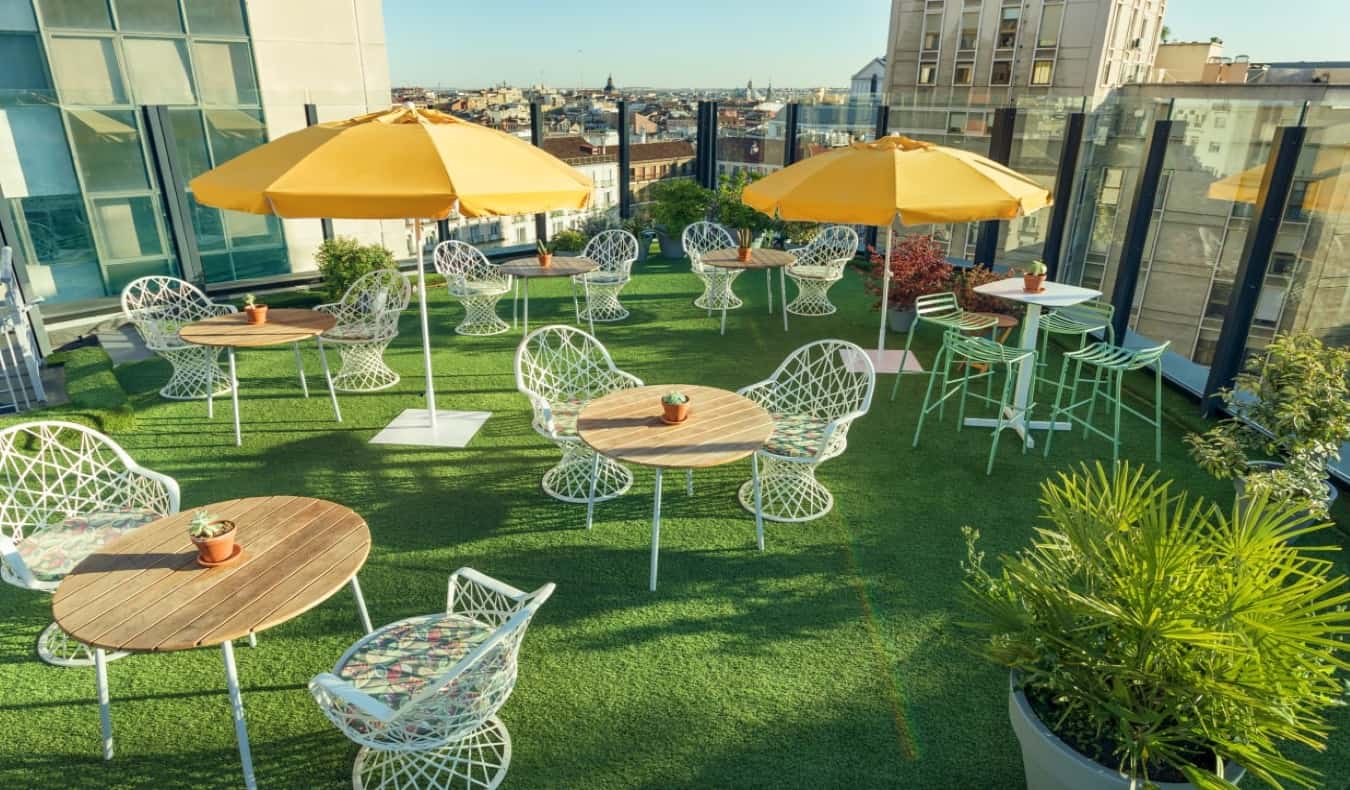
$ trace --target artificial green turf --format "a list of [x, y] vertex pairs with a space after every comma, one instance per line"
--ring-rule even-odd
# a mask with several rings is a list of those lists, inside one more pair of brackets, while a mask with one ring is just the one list
[[[1048, 461], [1005, 440], [991, 477], [984, 476], [988, 432], [955, 429], [954, 410], [927, 425], [920, 450], [911, 449], [920, 380], [906, 380], [900, 400], [889, 402], [890, 377], [882, 377], [871, 413], [854, 427], [847, 454], [823, 466], [820, 477], [838, 498], [834, 512], [812, 524], [768, 525], [766, 552], [755, 551], [753, 520], [734, 499], [749, 462], [697, 473], [695, 496], [669, 485], [663, 512], [660, 589], [646, 591], [652, 476], [641, 469], [628, 496], [598, 506], [595, 530], [583, 531], [584, 509], [543, 496], [538, 482], [558, 453], [531, 430], [527, 401], [515, 390], [511, 362], [519, 333], [474, 339], [452, 333], [461, 313], [440, 287], [432, 295], [436, 377], [440, 407], [492, 411], [493, 416], [468, 450], [373, 446], [367, 441], [402, 409], [422, 405], [416, 308], [408, 310], [389, 360], [405, 379], [387, 393], [341, 396], [344, 423], [334, 424], [313, 348], [305, 355], [313, 398], [300, 398], [289, 348], [240, 352], [244, 447], [234, 448], [227, 404], [208, 422], [203, 404], [166, 402], [156, 395], [169, 369], [158, 359], [117, 369], [138, 413], [138, 430], [114, 436], [142, 463], [179, 479], [186, 508], [237, 496], [299, 493], [343, 502], [368, 518], [375, 545], [360, 578], [376, 624], [442, 608], [448, 573], [466, 564], [524, 589], [557, 582], [523, 646], [519, 686], [501, 713], [515, 740], [508, 788], [811, 787], [1000, 788], [1022, 786], [1020, 759], [1006, 715], [1006, 674], [969, 654], [974, 641], [960, 630], [961, 524], [977, 525], [990, 555], [1024, 545], [1034, 524], [1038, 483], [1057, 469], [1110, 452], [1106, 442], [1061, 435]], [[241, 779], [218, 650], [129, 657], [109, 665], [117, 757], [102, 763], [92, 669], [57, 669], [37, 662], [32, 645], [51, 615], [48, 597], [0, 585], [0, 787], [235, 787]], [[764, 378], [791, 349], [822, 336], [874, 343], [876, 317], [854, 271], [833, 292], [841, 311], [831, 318], [793, 318], [790, 333], [765, 312], [763, 277], [753, 272], [736, 283], [748, 304], [729, 316], [727, 336], [691, 301], [698, 289], [685, 263], [656, 260], [643, 264], [622, 299], [634, 314], [624, 323], [596, 327], [620, 366], [650, 382], [692, 382], [734, 388]], [[304, 687], [361, 634], [346, 591], [292, 622], [262, 634], [258, 648], [236, 650], [258, 779], [262, 787], [347, 786], [355, 748], [322, 718]], [[1171, 392], [1162, 470], [1198, 495], [1229, 496], [1232, 489], [1203, 475], [1186, 456], [1180, 435], [1197, 422], [1189, 400]], [[565, 281], [534, 282], [530, 309], [535, 325], [573, 320]], [[1350, 737], [1338, 730], [1327, 753], [1309, 758], [1339, 783], [1350, 769]], [[1126, 457], [1151, 460], [1151, 430], [1127, 423]], [[930, 360], [936, 336], [924, 336], [915, 348]]]

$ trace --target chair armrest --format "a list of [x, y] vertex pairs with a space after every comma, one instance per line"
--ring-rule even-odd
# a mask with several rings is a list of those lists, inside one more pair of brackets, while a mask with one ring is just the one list
[[333, 313], [341, 309], [341, 303], [324, 303], [311, 308], [316, 311], [328, 313]]
[[625, 371], [615, 369], [616, 379], [615, 389], [622, 389], [635, 388], [644, 386], [643, 380]]
[[179, 485], [175, 479], [166, 475], [145, 468], [135, 463], [129, 463], [128, 468], [128, 474], [139, 477], [158, 485], [164, 489], [167, 500], [167, 512], [162, 515], [171, 515], [179, 512], [181, 499]]
[[865, 415], [866, 411], [854, 411], [831, 420], [827, 423], [822, 433], [820, 444], [822, 455], [825, 448], [827, 448], [834, 432], [841, 427], [847, 427], [854, 420]]
[[737, 390], [737, 394], [747, 398], [759, 404], [770, 395], [775, 387], [777, 382], [772, 379], [768, 379], [748, 385]]
[[349, 706], [355, 708], [365, 715], [384, 723], [391, 721], [397, 714], [396, 710], [357, 689], [348, 682], [331, 673], [321, 673], [311, 680], [309, 686], [311, 693], [321, 701], [324, 696], [336, 699]]
[[211, 308], [215, 315], [220, 315], [233, 314], [238, 312], [237, 308], [230, 304], [218, 303], [213, 302]]
[[27, 589], [43, 589], [37, 581], [18, 552], [17, 545], [9, 538], [0, 533], [0, 558], [6, 570]]

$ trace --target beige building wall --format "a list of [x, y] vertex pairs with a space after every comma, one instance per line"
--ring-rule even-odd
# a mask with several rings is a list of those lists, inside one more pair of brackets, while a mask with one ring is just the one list
[[[389, 107], [392, 100], [382, 0], [246, 0], [246, 9], [269, 141], [306, 126], [304, 104], [315, 103], [320, 121], [336, 120]], [[353, 236], [367, 243], [382, 243], [401, 258], [410, 255], [404, 221], [357, 221], [336, 219], [333, 224], [336, 235]], [[284, 220], [288, 251], [296, 273], [315, 269], [313, 254], [323, 239], [319, 220]]]
[[1213, 81], [1218, 80], [1206, 80], [1206, 67], [1212, 60], [1222, 57], [1222, 44], [1214, 42], [1178, 42], [1172, 43], [1160, 44], [1154, 62], [1151, 82], [1162, 83]]

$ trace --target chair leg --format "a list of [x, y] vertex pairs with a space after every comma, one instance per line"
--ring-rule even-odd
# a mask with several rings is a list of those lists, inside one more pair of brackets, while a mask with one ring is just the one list
[[986, 471], [987, 476], [992, 475], [992, 468], [1002, 432], [1009, 421], [1005, 415], [1005, 411], [1010, 403], [1011, 385], [1015, 378], [1010, 371], [1005, 380], [998, 408], [998, 416], [987, 464]]
[[[1086, 439], [1089, 434], [1089, 428], [1093, 423], [1097, 400], [1100, 393], [1101, 381], [1103, 370], [1100, 366], [1094, 365], [1094, 370], [1092, 382], [1092, 393], [1088, 413], [1084, 427], [1083, 438]], [[1077, 387], [1077, 372], [1076, 370], [1075, 383], [1075, 395]], [[1081, 371], [1082, 363], [1081, 360], [1076, 368]]]
[[1114, 377], [1114, 421], [1112, 435], [1112, 450], [1113, 464], [1119, 461], [1120, 430], [1122, 405], [1122, 397], [1123, 371], [1116, 371]]
[[1155, 455], [1155, 463], [1161, 464], [1161, 359], [1155, 363], [1155, 386], [1154, 411]]
[[[1046, 437], [1043, 457], [1048, 457], [1055, 432], [1055, 425], [1062, 412], [1061, 405], [1066, 385], [1066, 377], [1070, 359], [1066, 356], [1062, 361], [1060, 374], [1056, 388], [1055, 399], [1050, 418], [1050, 426]], [[1074, 401], [1072, 395], [1069, 403]]]
[[[914, 321], [906, 334], [906, 341], [899, 369], [897, 372], [895, 381], [892, 388], [891, 399], [893, 401], [897, 395], [900, 382], [906, 373], [906, 365], [910, 359], [911, 347], [914, 336], [917, 332], [921, 323], [921, 319], [916, 316]], [[932, 375], [932, 371], [930, 371], [930, 382]], [[934, 367], [936, 369], [936, 359]]]
[[[914, 436], [912, 447], [918, 446], [924, 421], [930, 409], [929, 405], [931, 397], [933, 386], [936, 380], [936, 364], [938, 360], [935, 360], [934, 370], [930, 372], [929, 379]], [[940, 349], [939, 354], [939, 359], [943, 358], [943, 353]]]

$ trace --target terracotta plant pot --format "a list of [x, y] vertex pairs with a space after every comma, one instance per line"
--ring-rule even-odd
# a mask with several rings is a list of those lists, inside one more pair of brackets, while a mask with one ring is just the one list
[[1046, 275], [1037, 275], [1023, 274], [1024, 286], [1024, 291], [1030, 293], [1038, 293], [1042, 291], [1044, 283], [1046, 279]]
[[195, 537], [190, 538], [198, 550], [198, 558], [203, 562], [217, 564], [229, 559], [234, 552], [236, 528], [233, 522], [228, 520], [224, 520], [215, 523], [222, 523], [228, 525], [228, 529], [223, 533], [211, 538], [202, 539]]
[[266, 305], [257, 305], [250, 307], [245, 307], [244, 310], [249, 324], [258, 325], [265, 324], [268, 309]]
[[675, 404], [668, 403], [662, 402], [663, 411], [662, 420], [669, 424], [676, 424], [681, 423], [687, 419], [690, 405], [689, 400], [683, 403]]
[[537, 255], [538, 261], [541, 268], [546, 268], [550, 266], [553, 258], [552, 252], [547, 254], [541, 254]]
[[737, 253], [737, 260], [741, 262], [749, 262], [751, 255], [751, 248], [747, 247], [739, 247]]

